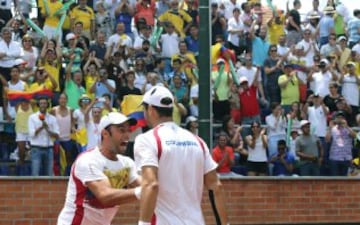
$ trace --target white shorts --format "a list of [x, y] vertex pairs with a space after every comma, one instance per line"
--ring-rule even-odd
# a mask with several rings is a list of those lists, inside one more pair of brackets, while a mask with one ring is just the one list
[[16, 133], [16, 140], [17, 142], [24, 141], [28, 141], [29, 140], [29, 136], [28, 133]]

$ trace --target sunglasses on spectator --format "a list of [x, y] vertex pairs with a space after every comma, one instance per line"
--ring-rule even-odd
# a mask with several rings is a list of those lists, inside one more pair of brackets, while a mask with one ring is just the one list
[[277, 52], [277, 49], [272, 49], [269, 51], [273, 52]]

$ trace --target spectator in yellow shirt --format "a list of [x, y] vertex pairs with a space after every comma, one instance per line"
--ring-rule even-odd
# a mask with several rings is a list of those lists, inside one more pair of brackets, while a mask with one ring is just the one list
[[92, 40], [95, 35], [95, 15], [93, 9], [87, 6], [87, 0], [79, 0], [77, 6], [72, 9], [70, 13], [70, 17], [71, 29], [74, 29], [75, 23], [75, 22], [80, 21], [82, 22], [83, 26], [83, 35]]
[[[62, 1], [54, 0], [46, 0], [44, 1], [40, 0], [39, 3], [40, 12], [41, 14], [45, 19], [43, 30], [46, 35], [48, 39], [55, 38], [56, 32], [56, 27], [58, 26], [61, 15], [62, 14], [56, 15], [55, 16], [55, 12], [56, 12], [64, 6], [61, 2]], [[61, 28], [58, 34], [57, 33], [59, 40], [62, 40], [62, 30]], [[47, 8], [44, 4], [45, 1], [46, 3], [48, 7]]]
[[273, 12], [273, 16], [267, 23], [268, 29], [269, 41], [271, 45], [277, 45], [279, 42], [280, 35], [281, 36], [285, 34], [285, 18], [279, 10], [277, 13]]
[[[161, 23], [168, 22], [169, 22], [175, 26], [175, 30], [183, 39], [185, 36], [185, 34], [188, 30], [192, 24], [192, 19], [190, 15], [183, 10], [177, 8], [179, 4], [178, 0], [172, 0], [170, 6], [171, 8], [161, 15], [158, 19]], [[186, 25], [185, 27], [183, 26]]]

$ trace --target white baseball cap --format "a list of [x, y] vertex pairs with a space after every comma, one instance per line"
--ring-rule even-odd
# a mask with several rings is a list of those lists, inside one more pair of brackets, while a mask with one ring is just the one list
[[248, 81], [247, 77], [244, 76], [240, 78], [239, 84], [241, 84], [245, 82], [249, 82]]
[[68, 33], [66, 36], [66, 41], [68, 41], [72, 39], [75, 39], [76, 37], [77, 36], [73, 33]]
[[309, 124], [311, 123], [307, 120], [301, 120], [300, 123], [300, 127], [302, 127], [308, 124]]
[[197, 121], [197, 118], [194, 116], [188, 116], [186, 119], [186, 124], [190, 123], [188, 122], [193, 122]]
[[137, 122], [136, 119], [127, 117], [124, 115], [118, 112], [110, 112], [102, 117], [99, 125], [100, 131], [104, 129], [110, 125], [117, 125], [122, 124], [126, 122], [129, 122], [130, 125], [136, 125]]
[[160, 86], [155, 86], [148, 90], [143, 97], [142, 103], [145, 103], [149, 105], [165, 108], [172, 108], [174, 104], [174, 99], [173, 95], [168, 88]]

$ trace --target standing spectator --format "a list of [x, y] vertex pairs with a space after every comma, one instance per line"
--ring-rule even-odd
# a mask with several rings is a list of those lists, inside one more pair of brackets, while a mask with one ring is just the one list
[[268, 146], [268, 139], [266, 134], [266, 130], [264, 127], [262, 130], [260, 123], [256, 122], [251, 122], [251, 135], [246, 136], [246, 141], [248, 148], [247, 171], [248, 171], [247, 176], [264, 176], [268, 175], [267, 151], [266, 150]]
[[[72, 73], [76, 71], [81, 70], [81, 64], [82, 60], [86, 55], [84, 49], [77, 46], [77, 45], [80, 40], [81, 39], [77, 39], [76, 35], [73, 33], [69, 33], [66, 35], [67, 47], [63, 48], [62, 49], [62, 53], [64, 57], [64, 61], [67, 66], [69, 65], [71, 58], [73, 58], [73, 60], [71, 68], [70, 67]], [[80, 44], [85, 48], [86, 43], [85, 42], [82, 38]]]
[[[142, 175], [142, 194], [139, 224], [149, 224], [155, 212], [156, 219], [156, 223], [163, 224], [183, 224], [187, 221], [192, 224], [205, 224], [201, 211], [201, 198], [204, 186], [213, 191], [216, 201], [216, 207], [222, 224], [228, 224], [227, 216], [221, 183], [217, 177], [216, 171], [217, 165], [212, 159], [208, 148], [201, 138], [178, 126], [172, 120], [172, 113], [174, 105], [174, 100], [170, 91], [164, 87], [155, 87], [147, 92], [144, 96], [143, 101], [145, 117], [149, 125], [154, 128], [147, 132], [136, 137], [134, 148], [135, 162]], [[171, 206], [175, 206], [178, 210], [174, 210]], [[179, 165], [186, 165], [179, 169]], [[190, 143], [185, 145], [180, 143]]]
[[[66, 166], [64, 175], [70, 175], [71, 166], [75, 158], [77, 153], [77, 149], [74, 142], [71, 139], [71, 134], [75, 129], [72, 116], [74, 111], [67, 106], [67, 97], [65, 93], [62, 93], [59, 97], [59, 105], [52, 108], [50, 112], [56, 119], [58, 125], [59, 131], [59, 142], [60, 146], [64, 149], [65, 153]], [[62, 157], [60, 154], [60, 158]]]
[[199, 86], [200, 85], [196, 84], [190, 87], [190, 97], [189, 95], [190, 100], [189, 104], [190, 110], [190, 114], [193, 116], [198, 117], [199, 115], [198, 109], [199, 97]]
[[331, 140], [330, 152], [329, 156], [330, 172], [332, 176], [347, 176], [348, 171], [352, 158], [352, 146], [353, 140], [356, 136], [356, 132], [351, 129], [345, 119], [343, 111], [338, 111], [335, 116], [335, 120], [330, 123], [329, 128], [326, 135], [326, 139], [329, 143]]
[[277, 144], [279, 140], [287, 139], [286, 138], [286, 127], [287, 123], [286, 116], [283, 109], [282, 109], [280, 104], [278, 103], [271, 103], [271, 107], [270, 107], [272, 112], [270, 115], [266, 116], [265, 121], [268, 128], [267, 139], [268, 137], [268, 144], [269, 156], [271, 156], [277, 153]]
[[349, 48], [351, 49], [354, 45], [360, 41], [360, 35], [359, 31], [360, 27], [360, 11], [359, 9], [355, 9], [353, 13], [354, 17], [348, 22], [347, 27], [349, 38]]
[[105, 43], [106, 37], [106, 33], [105, 33], [101, 30], [97, 32], [95, 43], [91, 44], [89, 49], [89, 53], [90, 55], [95, 53], [95, 58], [99, 60], [102, 64], [104, 62], [105, 58], [106, 51], [107, 49]]
[[[134, 17], [136, 22], [139, 18], [144, 18], [146, 21], [146, 25], [154, 26], [155, 22], [154, 16], [155, 16], [156, 11], [155, 0], [139, 0], [136, 4], [135, 14]], [[159, 19], [160, 21], [160, 17], [161, 17], [160, 15]]]
[[95, 35], [95, 27], [96, 29], [95, 22], [95, 15], [93, 9], [87, 6], [87, 0], [78, 0], [78, 5], [73, 8], [70, 12], [70, 15], [71, 29], [74, 29], [75, 23], [79, 21], [82, 22], [83, 26], [83, 35], [92, 41]]
[[114, 54], [120, 46], [124, 46], [126, 50], [126, 54], [127, 53], [129, 52], [129, 48], [132, 48], [133, 44], [132, 45], [132, 40], [125, 32], [125, 24], [122, 22], [118, 22], [120, 23], [117, 23], [115, 31], [116, 31], [116, 33], [110, 36], [107, 42], [107, 46], [112, 48], [113, 52], [112, 50], [111, 55], [115, 55]]
[[233, 50], [237, 56], [241, 55], [240, 42], [241, 37], [243, 34], [243, 30], [244, 28], [242, 23], [240, 19], [240, 9], [238, 8], [234, 8], [233, 11], [233, 16], [229, 18], [228, 23], [228, 30], [227, 28], [228, 36], [228, 40], [229, 48]]
[[315, 135], [311, 134], [310, 129], [310, 122], [306, 120], [302, 120], [300, 123], [302, 133], [297, 137], [296, 142], [296, 153], [300, 158], [299, 167], [300, 165], [300, 176], [320, 176], [320, 167], [322, 163], [324, 154], [323, 153], [323, 149], [319, 139]]
[[[260, 122], [261, 120], [260, 115], [260, 111], [257, 94], [258, 88], [258, 81], [259, 72], [257, 72], [253, 81], [249, 87], [249, 83], [246, 77], [242, 77], [239, 82], [240, 84], [240, 88], [241, 88], [239, 93], [240, 103], [241, 114], [242, 120], [241, 119], [243, 125], [249, 125], [253, 123], [254, 122]], [[250, 133], [245, 131], [245, 136]]]
[[93, 56], [96, 54], [92, 53], [91, 53], [88, 58], [83, 68], [84, 74], [84, 78], [86, 94], [92, 99], [94, 99], [95, 95], [94, 93], [91, 93], [91, 88], [93, 85], [93, 84], [97, 82], [99, 77], [99, 73], [98, 71], [101, 66], [100, 61], [96, 58]]
[[0, 6], [0, 28], [2, 29], [7, 23], [12, 17], [13, 19], [12, 10], [11, 12], [12, 6], [12, 0], [2, 0]]
[[322, 59], [320, 62], [318, 68], [319, 66], [320, 71], [316, 72], [313, 70], [310, 72], [307, 79], [311, 82], [312, 80], [314, 83], [314, 93], [316, 93], [320, 95], [318, 96], [324, 97], [329, 94], [329, 86], [330, 82], [337, 81], [338, 79], [337, 75], [332, 65], [330, 64], [329, 66], [329, 61], [326, 59]]
[[288, 33], [287, 36], [288, 44], [287, 42], [288, 47], [290, 47], [300, 42], [301, 38], [301, 31], [302, 33], [301, 26], [301, 19], [299, 11], [301, 7], [301, 3], [300, 0], [294, 0], [293, 4], [294, 8], [289, 12], [288, 19], [287, 29]]
[[341, 36], [337, 39], [338, 45], [339, 43], [340, 51], [341, 53], [338, 61], [340, 70], [341, 69], [342, 71], [344, 67], [349, 60], [350, 62], [351, 53], [351, 49], [348, 47], [347, 42], [347, 38], [345, 36]]
[[[55, 11], [56, 12], [63, 7], [63, 3], [59, 1], [53, 0], [46, 0], [48, 7], [49, 11], [47, 11], [47, 7], [44, 5], [44, 1], [38, 1], [39, 3], [39, 7], [41, 8], [41, 12], [40, 10], [41, 15], [45, 20], [43, 30], [49, 40], [53, 38], [55, 39], [62, 40], [62, 30], [61, 28], [59, 33], [56, 33], [57, 27], [59, 23], [60, 17], [62, 15], [55, 15]], [[58, 35], [57, 36], [57, 37], [54, 36]]]
[[139, 88], [135, 87], [134, 80], [135, 82], [135, 73], [133, 70], [129, 70], [125, 75], [126, 76], [126, 80], [127, 82], [125, 86], [117, 90], [117, 99], [120, 106], [123, 100], [124, 96], [132, 94], [133, 95], [141, 95], [141, 91]]
[[[133, 17], [135, 12], [133, 6], [127, 1], [121, 1], [119, 5], [118, 3], [116, 10], [115, 8], [115, 13], [116, 23], [123, 23], [125, 27], [125, 33], [133, 40], [135, 39], [134, 32], [133, 34], [132, 28], [132, 24]], [[139, 21], [138, 19], [137, 22]]]
[[341, 50], [339, 45], [337, 45], [336, 39], [336, 35], [334, 34], [330, 34], [328, 37], [329, 39], [327, 43], [323, 45], [322, 46], [320, 49], [320, 53], [323, 58], [326, 58], [332, 55], [333, 54], [337, 55], [335, 56], [340, 56], [341, 54]]
[[114, 28], [114, 24], [113, 17], [111, 16], [109, 11], [107, 11], [103, 1], [98, 1], [97, 3], [96, 1], [96, 6], [95, 23], [98, 34], [100, 31], [104, 33], [107, 40], [112, 34], [113, 28]]
[[262, 82], [262, 79], [260, 74], [256, 75], [256, 73], [260, 73], [260, 70], [257, 69], [257, 67], [252, 65], [252, 59], [251, 54], [246, 54], [245, 59], [245, 65], [240, 67], [237, 71], [238, 79], [239, 81], [241, 77], [246, 77], [249, 83], [253, 83], [255, 76], [258, 78], [257, 84], [258, 82], [259, 96], [261, 101], [264, 102], [266, 101], [264, 90]]
[[254, 35], [254, 29], [256, 20], [254, 20], [253, 24], [250, 30], [249, 36], [248, 38], [253, 41], [251, 47], [252, 51], [253, 65], [258, 66], [265, 66], [265, 61], [269, 53], [270, 46], [266, 39], [267, 35], [267, 28], [263, 27], [260, 29], [259, 36]]
[[[57, 224], [70, 224], [79, 221], [84, 224], [110, 224], [119, 207], [117, 206], [140, 198], [141, 188], [133, 188], [141, 184], [138, 177], [134, 163], [130, 158], [123, 156], [126, 148], [126, 144], [129, 139], [130, 132], [129, 126], [136, 123], [132, 120], [119, 113], [111, 113], [110, 115], [102, 118], [99, 128], [101, 135], [101, 142], [95, 149], [86, 152], [79, 157], [72, 168], [72, 172], [69, 179], [65, 203], [63, 208], [57, 220]], [[77, 213], [82, 210], [82, 213]]]
[[328, 43], [330, 34], [334, 34], [335, 32], [334, 28], [335, 22], [333, 16], [334, 18], [335, 11], [333, 7], [331, 6], [327, 6], [326, 8], [325, 6], [324, 13], [325, 15], [320, 19], [317, 30], [319, 34], [320, 38], [320, 47]]
[[249, 3], [247, 2], [245, 2], [241, 4], [241, 8], [243, 11], [243, 13], [240, 18], [244, 26], [244, 32], [249, 32], [254, 19], [254, 17], [251, 11], [251, 7]]
[[33, 113], [33, 111], [29, 101], [23, 101], [18, 105], [16, 113], [15, 122], [16, 139], [17, 145], [19, 152], [19, 164], [22, 165], [25, 161], [27, 153], [29, 149], [29, 139], [30, 141], [29, 135], [28, 122], [29, 118]]
[[276, 154], [272, 156], [270, 156], [270, 161], [273, 165], [273, 169], [272, 174], [274, 176], [290, 176], [293, 174], [295, 159], [293, 154], [292, 156], [292, 153], [287, 151], [286, 141], [284, 140], [279, 140], [277, 144], [278, 154]]
[[323, 14], [321, 10], [319, 10], [319, 0], [313, 0], [312, 3], [313, 8], [306, 14], [306, 21], [309, 22], [311, 16], [315, 14], [318, 15], [318, 19], [319, 18], [323, 16]]
[[230, 104], [228, 98], [229, 96], [232, 79], [230, 72], [228, 72], [224, 71], [225, 65], [225, 61], [222, 59], [218, 59], [216, 64], [217, 66], [217, 70], [212, 72], [211, 77], [212, 83], [213, 81], [214, 91], [214, 100], [212, 101], [213, 105], [213, 109], [214, 119], [216, 121], [221, 121], [224, 116], [230, 114]]
[[86, 127], [86, 123], [89, 119], [90, 116], [89, 113], [92, 107], [95, 102], [95, 100], [92, 101], [87, 95], [84, 94], [79, 98], [78, 103], [79, 107], [73, 111], [73, 115], [72, 116], [74, 120], [74, 126], [78, 131]]
[[278, 84], [281, 89], [281, 105], [285, 111], [286, 114], [290, 111], [291, 105], [294, 102], [299, 102], [300, 100], [300, 85], [304, 83], [303, 82], [298, 76], [297, 72], [293, 71], [292, 64], [288, 64], [284, 66], [284, 73], [286, 73], [278, 77]]
[[28, 124], [30, 141], [31, 149], [31, 162], [32, 176], [37, 176], [41, 175], [52, 176], [53, 174], [53, 144], [54, 146], [53, 138], [57, 139], [59, 136], [59, 128], [55, 117], [47, 113], [47, 110], [49, 106], [48, 99], [46, 98], [39, 98], [37, 102], [38, 103], [39, 111], [33, 114], [29, 117]]
[[68, 102], [67, 106], [68, 106], [73, 109], [78, 109], [79, 105], [78, 106], [78, 101], [83, 94], [85, 94], [85, 89], [82, 85], [83, 79], [82, 71], [78, 70], [72, 73], [71, 68], [73, 63], [74, 57], [72, 57], [66, 69], [65, 83], [65, 87], [64, 91], [68, 97]]
[[233, 149], [232, 147], [227, 145], [227, 141], [228, 137], [225, 133], [220, 133], [218, 136], [217, 140], [217, 144], [212, 150], [212, 158], [213, 158], [215, 162], [217, 162], [218, 166], [216, 170], [217, 172], [220, 176], [225, 175], [232, 175], [231, 168], [234, 164], [234, 154]]
[[281, 12], [277, 11], [273, 11], [273, 15], [271, 19], [267, 22], [268, 29], [268, 33], [269, 43], [272, 45], [276, 45], [280, 42], [279, 41], [280, 36], [285, 35], [285, 16], [283, 16]]
[[[7, 81], [1, 73], [0, 74], [0, 120], [6, 120], [10, 122], [11, 121], [11, 117], [9, 113], [8, 112], [8, 104], [5, 91], [8, 85]], [[0, 132], [3, 131], [4, 127], [1, 123], [0, 126]]]
[[[11, 73], [10, 71], [11, 78], [8, 82], [7, 88], [11, 91], [21, 91], [19, 92], [25, 91], [26, 85], [26, 83], [20, 79], [20, 71], [19, 66], [13, 66], [15, 67], [11, 68]], [[8, 112], [12, 119], [16, 119], [16, 110], [17, 106], [11, 106], [9, 101], [7, 109], [8, 111]]]
[[324, 104], [328, 107], [329, 111], [330, 116], [331, 115], [336, 111], [337, 111], [336, 102], [336, 101], [342, 97], [339, 93], [339, 86], [337, 82], [330, 82], [329, 87], [329, 94], [324, 97]]
[[355, 125], [355, 118], [359, 111], [359, 100], [360, 94], [359, 90], [360, 80], [358, 76], [355, 71], [355, 66], [356, 66], [354, 62], [348, 62], [346, 66], [347, 70], [347, 74], [342, 74], [339, 80], [339, 82], [342, 86], [342, 95], [345, 99], [347, 103], [351, 106], [352, 116], [351, 115], [352, 120], [348, 122], [351, 126]]
[[268, 98], [270, 103], [275, 102], [281, 102], [281, 90], [278, 84], [278, 80], [280, 75], [282, 75], [282, 66], [283, 60], [277, 56], [277, 49], [276, 45], [272, 45], [269, 49], [269, 57], [265, 60], [264, 65], [264, 70], [266, 79], [265, 82], [265, 86], [266, 94]]
[[303, 39], [296, 45], [302, 46], [305, 52], [304, 53], [303, 57], [304, 57], [306, 61], [306, 65], [310, 67], [313, 66], [313, 60], [314, 56], [319, 54], [319, 49], [315, 40], [312, 39], [312, 33], [310, 29], [305, 29], [303, 33]]
[[240, 124], [241, 120], [240, 102], [239, 93], [239, 87], [234, 83], [231, 85], [229, 97], [230, 109], [230, 114], [232, 118], [236, 124]]
[[185, 11], [181, 9], [178, 9], [179, 1], [177, 0], [171, 0], [170, 6], [171, 8], [159, 17], [158, 20], [162, 23], [167, 22], [171, 23], [174, 27], [175, 31], [181, 38], [185, 38], [185, 33], [187, 33], [192, 23], [192, 19], [190, 15]]
[[6, 27], [3, 27], [1, 31], [0, 50], [0, 74], [2, 74], [7, 81], [10, 80], [10, 70], [16, 63], [16, 59], [20, 57], [21, 53], [21, 47], [19, 43], [11, 40], [11, 32], [10, 28]]
[[26, 62], [26, 65], [25, 70], [28, 72], [32, 71], [35, 66], [39, 56], [39, 52], [37, 48], [33, 46], [33, 41], [30, 35], [26, 34], [27, 35], [24, 35], [22, 39], [22, 43], [20, 57], [22, 59]]
[[193, 53], [196, 59], [197, 63], [199, 62], [198, 55], [199, 57], [199, 30], [197, 25], [193, 24], [192, 26], [191, 24], [189, 35], [187, 36], [186, 37], [184, 41], [185, 41], [188, 50]]
[[279, 38], [277, 46], [277, 53], [279, 57], [285, 57], [285, 56], [289, 54], [287, 53], [291, 50], [290, 49], [286, 44], [287, 42], [286, 38], [286, 34], [279, 36]]
[[134, 83], [135, 87], [141, 90], [144, 84], [147, 82], [146, 77], [147, 72], [146, 69], [145, 64], [145, 60], [142, 58], [137, 58], [135, 61], [135, 70], [134, 68], [135, 75], [135, 79]]
[[[91, 112], [91, 118], [87, 117], [85, 117], [86, 121], [85, 120], [86, 126], [87, 140], [87, 144], [86, 148], [89, 150], [94, 148], [100, 145], [101, 141], [101, 136], [100, 121], [102, 114], [102, 109], [99, 107], [92, 107]], [[98, 100], [94, 100], [95, 104], [99, 101]]]
[[218, 4], [214, 2], [212, 3], [211, 4], [211, 21], [212, 27], [211, 32], [212, 30], [211, 38], [211, 42], [212, 44], [216, 44], [218, 37], [221, 37], [221, 39], [225, 39], [222, 37], [224, 37], [227, 27], [227, 22], [223, 15], [220, 12], [218, 8]]
[[232, 16], [233, 16], [233, 12], [235, 8], [240, 9], [241, 9], [241, 3], [237, 3], [239, 2], [236, 0], [223, 0], [218, 2], [221, 2], [220, 8], [223, 12], [224, 16], [227, 21], [229, 21]]
[[175, 54], [179, 53], [179, 48], [178, 48], [180, 40], [180, 36], [175, 32], [174, 31], [175, 28], [173, 24], [169, 23], [165, 26], [165, 29], [166, 33], [161, 35], [160, 40], [159, 40], [161, 44], [161, 56], [164, 58], [165, 62], [165, 73], [167, 74], [171, 72], [171, 57]]

